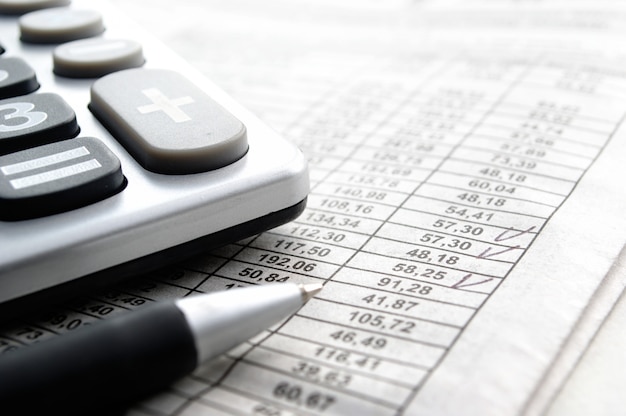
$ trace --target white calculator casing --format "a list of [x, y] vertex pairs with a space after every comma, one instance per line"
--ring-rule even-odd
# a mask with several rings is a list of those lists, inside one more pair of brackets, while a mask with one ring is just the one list
[[[70, 7], [95, 9], [103, 13], [106, 30], [101, 36], [112, 38], [130, 38], [142, 43], [147, 68], [173, 69], [188, 78], [242, 122], [247, 130], [249, 149], [245, 156], [232, 164], [209, 172], [184, 175], [168, 175], [149, 172], [139, 165], [117, 141], [105, 130], [88, 109], [90, 86], [95, 79], [73, 79], [55, 76], [52, 67], [52, 51], [56, 45], [33, 45], [20, 43], [16, 17], [0, 17], [0, 41], [6, 50], [4, 56], [20, 56], [35, 69], [41, 87], [37, 92], [51, 92], [61, 95], [75, 111], [81, 131], [78, 137], [91, 136], [101, 139], [119, 158], [128, 183], [123, 191], [97, 203], [70, 211], [41, 218], [19, 221], [0, 221], [0, 310], [9, 311], [27, 301], [33, 302], [114, 282], [124, 277], [183, 258], [198, 251], [210, 249], [263, 231], [293, 219], [303, 210], [309, 188], [306, 160], [300, 150], [284, 139], [164, 46], [137, 30], [134, 24], [118, 14], [107, 3], [74, 1]], [[198, 45], [198, 53], [202, 52], [202, 45]]]

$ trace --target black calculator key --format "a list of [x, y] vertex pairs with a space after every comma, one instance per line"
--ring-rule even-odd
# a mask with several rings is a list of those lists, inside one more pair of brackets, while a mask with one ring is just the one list
[[60, 96], [50, 93], [42, 93], [0, 100], [0, 155], [22, 150], [36, 146], [74, 137], [79, 133], [79, 128], [74, 111]]
[[14, 57], [7, 57], [5, 58], [0, 58], [0, 99], [8, 98], [31, 93], [39, 88], [39, 84], [36, 77], [35, 71], [22, 59]]
[[73, 209], [102, 200], [120, 191], [124, 186], [125, 181], [118, 158], [100, 141], [94, 138], [83, 137], [67, 140], [14, 153], [0, 157], [0, 220], [18, 220], [39, 217]]
[[184, 77], [175, 71], [151, 69], [130, 69], [108, 75], [98, 80], [92, 85], [90, 109], [103, 124], [127, 149], [140, 164], [153, 172], [169, 174], [183, 174], [203, 172], [223, 167], [241, 158], [248, 150], [246, 127], [237, 119]]
[[70, 0], [0, 0], [0, 14], [14, 15], [18, 15], [45, 8], [65, 6], [70, 4]]
[[53, 65], [55, 74], [73, 78], [84, 78], [99, 77], [119, 70], [133, 68], [142, 66], [145, 61], [142, 46], [134, 40], [118, 39], [108, 39], [100, 38], [85, 39], [69, 42], [56, 47], [53, 54]]
[[104, 30], [104, 26], [102, 16], [99, 12], [92, 10], [65, 8], [51, 8], [49, 9], [35, 11], [24, 15], [19, 19], [20, 35], [20, 40], [30, 43], [45, 44], [61, 43], [95, 36], [101, 34]]

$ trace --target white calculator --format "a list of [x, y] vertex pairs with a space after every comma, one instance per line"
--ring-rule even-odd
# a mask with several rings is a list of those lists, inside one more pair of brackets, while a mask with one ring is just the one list
[[106, 3], [74, 0], [0, 0], [0, 233], [0, 317], [7, 318], [21, 309], [113, 283], [122, 279], [261, 232], [296, 218], [304, 209], [309, 189], [307, 166], [302, 153], [161, 44], [142, 33]]

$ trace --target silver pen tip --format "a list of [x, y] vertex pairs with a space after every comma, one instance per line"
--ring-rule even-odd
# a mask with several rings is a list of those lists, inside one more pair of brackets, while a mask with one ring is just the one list
[[302, 294], [303, 302], [303, 303], [306, 302], [311, 299], [311, 298], [322, 290], [323, 286], [322, 284], [302, 284], [300, 285], [299, 286]]

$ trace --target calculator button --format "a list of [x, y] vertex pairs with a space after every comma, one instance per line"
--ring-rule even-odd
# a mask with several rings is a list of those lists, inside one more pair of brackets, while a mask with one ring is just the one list
[[202, 172], [223, 167], [241, 158], [247, 151], [248, 146], [245, 125], [220, 106], [196, 86], [176, 72], [167, 70], [130, 69], [108, 75], [98, 80], [92, 85], [90, 109], [104, 125], [127, 149], [140, 164], [150, 171], [169, 174], [182, 174]]
[[61, 43], [94, 36], [101, 34], [104, 30], [102, 16], [99, 12], [92, 10], [81, 10], [66, 8], [51, 8], [53, 9], [40, 10], [23, 15], [19, 20], [20, 33], [21, 33], [20, 39], [25, 42], [42, 44]]
[[25, 150], [0, 157], [0, 220], [18, 220], [39, 217], [73, 209], [102, 200], [120, 191], [124, 187], [125, 181], [119, 160], [104, 144], [95, 138], [81, 137]]
[[54, 74], [75, 78], [82, 78], [99, 77], [119, 70], [143, 66], [145, 61], [142, 50], [142, 46], [138, 43], [131, 40], [94, 38], [96, 39], [84, 39], [66, 43], [55, 48], [53, 55]]
[[50, 93], [42, 93], [0, 100], [0, 155], [25, 149], [39, 145], [74, 137], [79, 133], [79, 128], [74, 111], [60, 96]]
[[45, 8], [65, 6], [70, 4], [70, 0], [0, 0], [0, 14], [18, 15]]
[[35, 72], [26, 62], [19, 58], [8, 57], [6, 58], [0, 58], [0, 99], [13, 97], [31, 93], [39, 88], [39, 84], [37, 80]]

